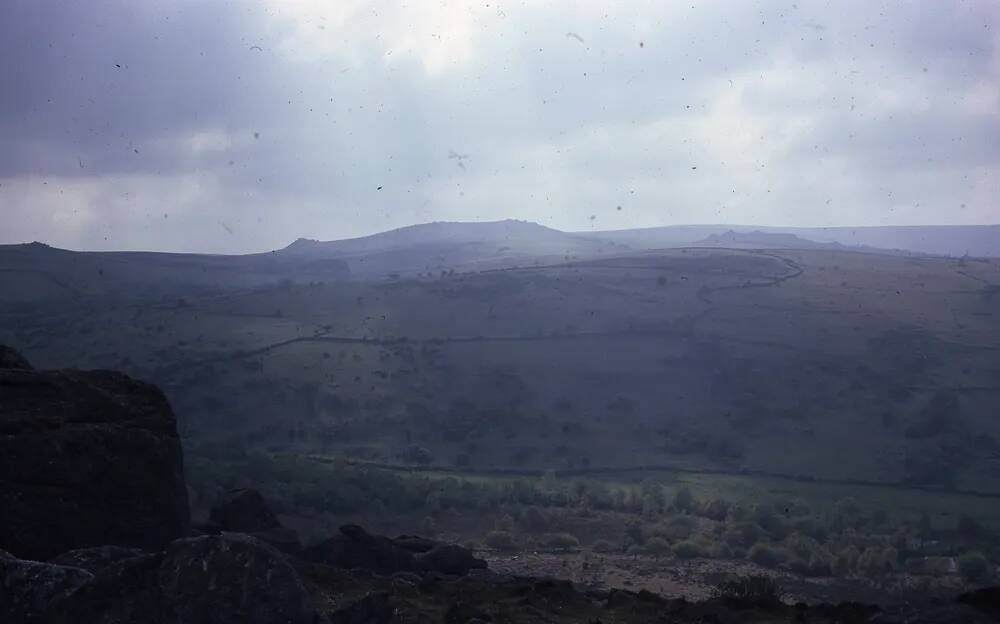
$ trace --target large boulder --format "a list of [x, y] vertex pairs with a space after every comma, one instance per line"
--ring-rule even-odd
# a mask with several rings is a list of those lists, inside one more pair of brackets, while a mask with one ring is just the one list
[[227, 531], [250, 533], [269, 530], [282, 527], [276, 516], [267, 505], [262, 496], [256, 489], [236, 489], [226, 492], [223, 498], [210, 512], [211, 521]]
[[452, 575], [464, 575], [473, 569], [484, 569], [488, 566], [484, 560], [476, 558], [471, 551], [463, 547], [416, 536], [404, 535], [394, 539], [370, 534], [358, 525], [345, 525], [339, 528], [341, 533], [302, 551], [302, 557], [313, 562], [349, 569], [358, 568], [382, 574], [413, 571], [420, 572], [435, 572]]
[[225, 531], [247, 533], [287, 553], [296, 554], [301, 550], [301, 543], [296, 532], [283, 526], [269, 507], [260, 493], [252, 489], [235, 489], [226, 493], [221, 501], [210, 512], [211, 525]]
[[414, 556], [412, 552], [395, 544], [393, 540], [384, 536], [371, 535], [361, 527], [356, 525], [345, 525], [340, 528], [340, 533], [320, 543], [303, 550], [302, 557], [306, 560], [342, 568], [359, 568], [382, 574], [414, 570]]
[[8, 353], [0, 361], [8, 368], [0, 368], [0, 483], [0, 547], [21, 558], [45, 560], [73, 549], [111, 544], [155, 550], [189, 531], [189, 513], [176, 420], [162, 392], [154, 386], [111, 371], [38, 371], [26, 366]]
[[0, 344], [0, 369], [16, 369], [31, 370], [32, 368], [28, 361], [18, 352], [9, 346]]
[[93, 579], [93, 575], [83, 569], [33, 561], [20, 560], [0, 550], [0, 622], [5, 622], [27, 624], [45, 621], [47, 610], [52, 603], [63, 598]]
[[122, 560], [101, 571], [92, 582], [82, 587], [59, 603], [54, 610], [53, 621], [62, 624], [81, 622], [103, 622], [119, 624], [172, 624], [176, 623], [251, 624], [313, 624], [316, 616], [307, 591], [296, 571], [279, 551], [247, 535], [227, 533], [218, 535], [181, 539], [170, 544], [165, 552]]
[[123, 560], [142, 556], [146, 554], [140, 549], [109, 545], [71, 550], [49, 560], [53, 564], [81, 568], [91, 573], [96, 574], [116, 563]]
[[442, 542], [428, 538], [412, 535], [401, 535], [393, 539], [394, 544], [400, 547], [415, 553], [426, 553]]
[[438, 544], [428, 551], [415, 556], [415, 568], [422, 571], [437, 572], [452, 575], [467, 575], [471, 569], [487, 569], [487, 562], [478, 558], [468, 549], [454, 544]]

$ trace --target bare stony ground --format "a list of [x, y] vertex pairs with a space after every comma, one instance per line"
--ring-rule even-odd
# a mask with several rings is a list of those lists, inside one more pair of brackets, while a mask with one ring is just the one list
[[823, 578], [807, 579], [794, 574], [766, 569], [747, 561], [737, 560], [657, 558], [619, 554], [601, 554], [582, 551], [562, 553], [531, 552], [511, 554], [478, 553], [489, 562], [490, 569], [499, 573], [522, 576], [547, 576], [601, 589], [623, 588], [635, 591], [645, 590], [670, 598], [684, 598], [693, 602], [710, 598], [719, 582], [734, 576], [766, 575], [774, 578], [785, 591], [785, 601], [789, 603], [803, 602], [811, 604], [853, 601], [884, 605], [934, 597], [947, 598], [963, 591], [958, 579], [919, 577], [896, 573], [879, 580], [856, 578]]

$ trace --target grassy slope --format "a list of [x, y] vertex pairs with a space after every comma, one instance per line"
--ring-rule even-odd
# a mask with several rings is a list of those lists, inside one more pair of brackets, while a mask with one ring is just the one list
[[[934, 457], [956, 474], [951, 484], [969, 489], [1000, 491], [996, 443], [1000, 429], [995, 419], [1000, 377], [1000, 265], [996, 263], [809, 250], [759, 252], [687, 249], [636, 254], [556, 265], [411, 280], [327, 283], [201, 293], [187, 298], [187, 305], [90, 300], [86, 308], [8, 318], [5, 340], [24, 350], [41, 366], [116, 367], [163, 384], [176, 408], [191, 446], [223, 451], [228, 445], [402, 462], [410, 445], [427, 448], [436, 464], [470, 463], [477, 468], [571, 468], [659, 464], [891, 482], [914, 478], [913, 458]], [[906, 436], [907, 428], [926, 419], [928, 401], [942, 390], [955, 398], [954, 413], [943, 430], [919, 437]]]

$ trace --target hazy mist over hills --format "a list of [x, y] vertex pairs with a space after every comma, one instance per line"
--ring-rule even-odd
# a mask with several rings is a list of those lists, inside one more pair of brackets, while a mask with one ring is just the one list
[[1000, 0], [824, 0], [476, 0], [0, 0], [0, 623], [509, 623], [989, 624], [1000, 612]]

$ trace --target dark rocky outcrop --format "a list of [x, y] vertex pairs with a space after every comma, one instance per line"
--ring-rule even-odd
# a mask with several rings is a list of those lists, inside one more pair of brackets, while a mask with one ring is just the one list
[[9, 346], [0, 344], [0, 369], [12, 369], [31, 370], [32, 366], [21, 354]]
[[[163, 394], [156, 387], [111, 371], [39, 371], [21, 366], [0, 369], [0, 484], [0, 546], [20, 558], [45, 560], [72, 549], [110, 544], [155, 550], [188, 532], [189, 516], [180, 447], [174, 416]], [[16, 356], [6, 354], [3, 362], [18, 364]]]
[[478, 558], [468, 549], [454, 544], [438, 544], [427, 552], [415, 556], [415, 568], [422, 571], [430, 571], [453, 575], [466, 575], [473, 569], [487, 569], [487, 562]]
[[395, 621], [395, 611], [390, 593], [383, 591], [371, 593], [345, 607], [336, 610], [328, 615], [329, 624], [387, 624]]
[[301, 543], [298, 536], [294, 531], [283, 526], [258, 491], [251, 489], [235, 489], [226, 493], [221, 501], [210, 512], [211, 525], [199, 527], [208, 533], [212, 527], [217, 527], [221, 530], [245, 533], [270, 544], [286, 553], [297, 554], [301, 549]]
[[473, 569], [484, 569], [488, 566], [485, 561], [475, 557], [471, 551], [463, 547], [414, 536], [401, 536], [395, 539], [370, 534], [358, 525], [340, 526], [340, 534], [304, 550], [301, 556], [310, 561], [350, 569], [363, 569], [382, 574], [389, 574], [408, 571], [431, 572], [453, 575], [464, 575]]
[[981, 588], [961, 595], [958, 599], [959, 603], [971, 606], [994, 617], [998, 621], [1000, 621], [1000, 586]]
[[413, 553], [425, 553], [441, 543], [440, 541], [413, 535], [401, 535], [393, 539], [394, 544]]
[[222, 500], [210, 512], [211, 521], [228, 531], [251, 533], [278, 528], [282, 527], [276, 516], [268, 506], [259, 492], [253, 489], [237, 489], [226, 492]]
[[412, 552], [395, 544], [392, 539], [384, 536], [371, 535], [361, 527], [356, 525], [345, 525], [340, 528], [340, 533], [320, 543], [303, 550], [302, 557], [307, 560], [348, 569], [359, 568], [382, 574], [389, 574], [402, 571], [414, 570], [414, 556]]
[[92, 574], [80, 568], [17, 559], [8, 553], [0, 551], [0, 622], [29, 624], [33, 622], [42, 622], [45, 613], [51, 604], [58, 601], [94, 578]]
[[969, 606], [949, 602], [942, 604], [910, 605], [890, 607], [874, 615], [867, 621], [871, 624], [995, 624], [996, 620], [988, 614]]
[[81, 568], [93, 574], [97, 573], [120, 561], [137, 557], [148, 554], [139, 549], [111, 545], [71, 550], [49, 560], [53, 564]]
[[307, 592], [297, 572], [279, 551], [247, 535], [228, 533], [218, 536], [206, 536], [176, 540], [163, 553], [122, 560], [101, 571], [92, 582], [85, 585], [58, 604], [54, 618], [56, 622], [112, 622], [124, 624], [162, 624], [208, 622], [219, 624], [313, 624], [316, 617]]

